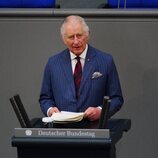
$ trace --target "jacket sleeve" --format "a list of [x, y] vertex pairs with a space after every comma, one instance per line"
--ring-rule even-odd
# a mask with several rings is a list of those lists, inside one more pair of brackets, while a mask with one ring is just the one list
[[41, 89], [39, 101], [41, 109], [45, 116], [46, 114], [47, 116], [47, 111], [49, 108], [54, 106], [55, 105], [52, 89], [51, 80], [50, 67], [50, 63], [49, 65], [50, 59], [46, 65], [44, 72], [43, 80]]
[[107, 93], [110, 97], [111, 101], [110, 110], [110, 116], [114, 115], [117, 111], [119, 111], [122, 106], [124, 101], [123, 98], [122, 92], [120, 84], [120, 82], [117, 70], [114, 62], [112, 57], [109, 58], [111, 58], [108, 63], [108, 68], [109, 66], [108, 71], [109, 69], [108, 76], [108, 81], [107, 79], [108, 84], [107, 89]]

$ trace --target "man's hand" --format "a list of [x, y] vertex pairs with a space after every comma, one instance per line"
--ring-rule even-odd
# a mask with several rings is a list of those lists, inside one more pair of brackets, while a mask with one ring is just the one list
[[101, 114], [101, 109], [97, 107], [89, 107], [84, 113], [84, 118], [85, 118], [91, 121], [94, 121], [99, 119]]
[[48, 114], [49, 117], [53, 115], [53, 113], [57, 113], [60, 112], [57, 107], [51, 107], [53, 108], [49, 109]]

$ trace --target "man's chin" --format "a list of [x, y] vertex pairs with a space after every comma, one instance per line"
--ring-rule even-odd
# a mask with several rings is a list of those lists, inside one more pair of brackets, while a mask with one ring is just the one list
[[78, 56], [83, 53], [81, 52], [74, 52], [75, 55]]
[[79, 55], [82, 54], [83, 50], [79, 49], [79, 50], [74, 49], [76, 50], [73, 50], [73, 52], [75, 55]]

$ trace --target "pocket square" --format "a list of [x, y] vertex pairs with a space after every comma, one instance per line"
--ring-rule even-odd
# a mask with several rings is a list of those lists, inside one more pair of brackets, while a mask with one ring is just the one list
[[98, 78], [102, 76], [102, 73], [98, 72], [94, 72], [92, 76], [92, 79]]

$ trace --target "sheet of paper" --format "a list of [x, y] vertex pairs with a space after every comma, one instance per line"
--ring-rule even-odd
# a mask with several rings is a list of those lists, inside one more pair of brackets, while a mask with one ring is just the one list
[[77, 113], [75, 112], [62, 111], [58, 113], [54, 113], [51, 117], [46, 117], [42, 118], [42, 121], [46, 123], [52, 122], [57, 123], [63, 123], [74, 122], [78, 122], [82, 120], [84, 116], [84, 113], [82, 112]]

